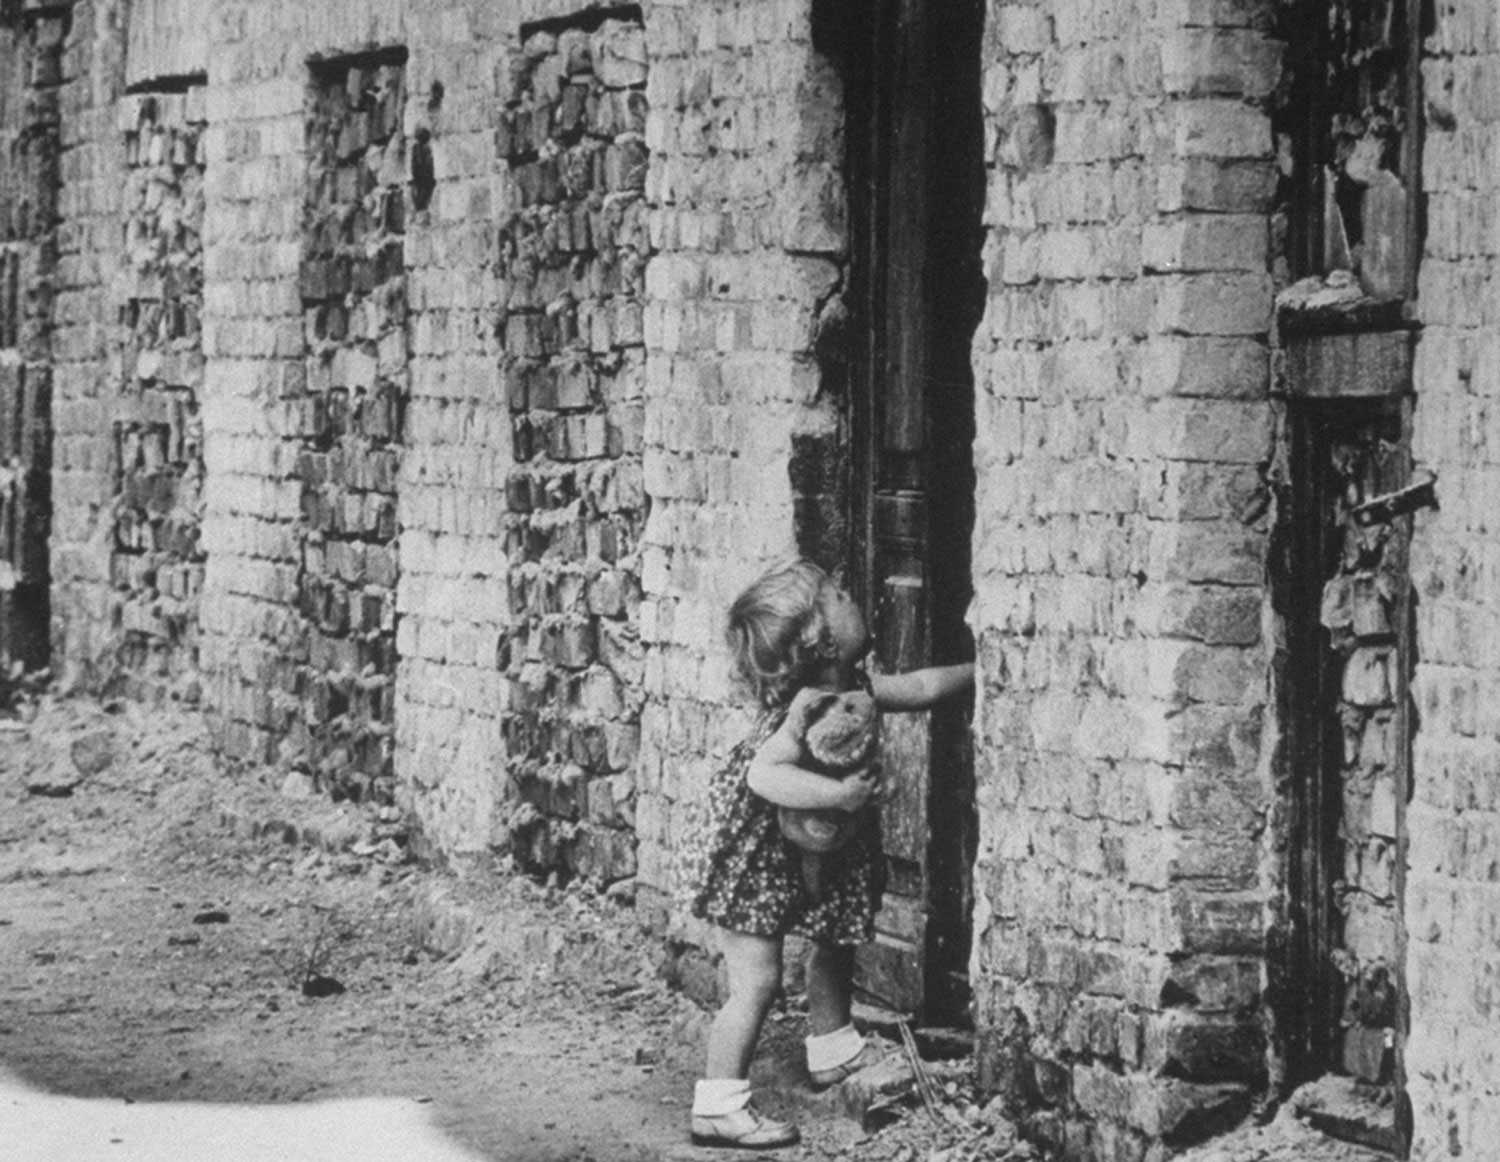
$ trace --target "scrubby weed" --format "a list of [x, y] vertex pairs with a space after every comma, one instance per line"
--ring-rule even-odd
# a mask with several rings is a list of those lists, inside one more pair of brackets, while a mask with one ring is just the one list
[[290, 985], [307, 997], [318, 998], [344, 993], [346, 986], [333, 974], [342, 946], [355, 938], [358, 930], [336, 905], [309, 902], [301, 905], [305, 917], [300, 934], [292, 946], [272, 953], [275, 961], [288, 978]]

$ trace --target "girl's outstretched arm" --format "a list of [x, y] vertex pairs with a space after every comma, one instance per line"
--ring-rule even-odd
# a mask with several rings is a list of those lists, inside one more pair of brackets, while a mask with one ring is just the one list
[[926, 709], [943, 700], [968, 689], [974, 684], [974, 666], [971, 662], [953, 665], [930, 667], [897, 674], [871, 675], [871, 684], [876, 703], [882, 710], [897, 711]]

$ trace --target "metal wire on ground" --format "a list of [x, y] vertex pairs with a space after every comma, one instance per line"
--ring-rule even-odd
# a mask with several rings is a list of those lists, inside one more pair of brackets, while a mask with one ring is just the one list
[[918, 1093], [929, 1116], [938, 1123], [944, 1123], [938, 1104], [934, 1087], [930, 1077], [919, 1055], [915, 1041], [907, 1021], [903, 1018], [898, 1018], [897, 1023], [908, 1062], [912, 1070]]

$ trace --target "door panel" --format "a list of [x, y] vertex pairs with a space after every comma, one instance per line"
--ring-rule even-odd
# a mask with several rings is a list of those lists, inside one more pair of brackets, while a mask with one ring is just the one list
[[[984, 11], [976, 0], [880, 0], [865, 30], [864, 72], [851, 83], [851, 167], [855, 260], [851, 278], [866, 345], [855, 356], [853, 514], [855, 591], [862, 595], [872, 627], [874, 671], [897, 672], [968, 656], [963, 617], [970, 586], [968, 537], [972, 526], [972, 375], [966, 353], [984, 301], [979, 262], [983, 177], [977, 56]], [[883, 815], [888, 884], [875, 944], [861, 951], [859, 986], [895, 1009], [930, 1013], [933, 973], [949, 977], [966, 959], [973, 800], [965, 714], [889, 714], [883, 726], [882, 760], [891, 790]], [[946, 831], [938, 863], [933, 862], [935, 824]]]
[[1294, 856], [1289, 866], [1290, 959], [1284, 1008], [1289, 1076], [1300, 1082], [1329, 1072], [1347, 1074], [1368, 1086], [1393, 1087], [1398, 1080], [1404, 984], [1402, 937], [1405, 819], [1410, 749], [1408, 678], [1412, 648], [1409, 614], [1410, 515], [1387, 512], [1384, 499], [1405, 497], [1411, 476], [1409, 395], [1380, 399], [1298, 400], [1291, 412], [1293, 443], [1291, 524], [1297, 550], [1292, 564], [1293, 613], [1301, 632], [1289, 635], [1286, 667], [1289, 751], [1293, 764], [1289, 818]]

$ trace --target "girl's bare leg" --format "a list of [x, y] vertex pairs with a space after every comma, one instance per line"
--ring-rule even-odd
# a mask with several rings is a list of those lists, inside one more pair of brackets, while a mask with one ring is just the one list
[[879, 1050], [867, 1046], [852, 1021], [851, 1007], [854, 947], [820, 944], [813, 947], [808, 959], [807, 978], [810, 1035], [805, 1039], [810, 1082], [818, 1089], [834, 1084], [879, 1058]]
[[721, 931], [721, 944], [729, 980], [729, 996], [714, 1018], [708, 1037], [706, 1078], [746, 1078], [761, 1027], [781, 984], [782, 942], [780, 938]]
[[807, 959], [807, 990], [810, 1032], [817, 1037], [839, 1030], [851, 1024], [852, 982], [855, 948], [849, 945], [814, 944]]

